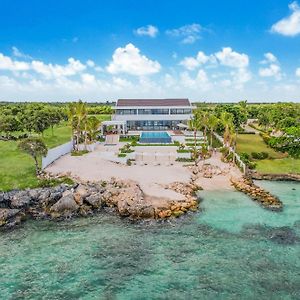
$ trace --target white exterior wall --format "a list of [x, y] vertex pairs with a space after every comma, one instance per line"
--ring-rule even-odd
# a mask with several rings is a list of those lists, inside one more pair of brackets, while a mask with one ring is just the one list
[[42, 169], [46, 168], [49, 165], [60, 157], [66, 154], [71, 152], [73, 148], [73, 142], [71, 141], [67, 143], [66, 143], [51, 149], [49, 149], [46, 157], [42, 157]]

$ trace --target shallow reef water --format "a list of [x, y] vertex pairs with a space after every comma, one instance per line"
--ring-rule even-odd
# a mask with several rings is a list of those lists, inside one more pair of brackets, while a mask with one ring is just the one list
[[80, 218], [61, 222], [41, 221], [29, 221], [15, 230], [0, 233], [0, 299], [7, 299], [300, 299], [300, 183], [262, 181], [257, 183], [281, 198], [284, 204], [284, 212], [273, 212], [265, 210], [241, 193], [224, 191], [200, 192], [201, 210], [170, 222], [159, 223], [153, 222], [132, 223], [128, 220], [106, 213], [87, 218]]

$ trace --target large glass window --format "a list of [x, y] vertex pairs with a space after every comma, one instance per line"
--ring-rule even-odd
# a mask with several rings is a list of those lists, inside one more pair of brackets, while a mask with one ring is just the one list
[[127, 121], [127, 128], [130, 130], [167, 130], [176, 129], [178, 123], [179, 125], [180, 121], [176, 120], [161, 120], [153, 121], [148, 120], [144, 121], [145, 120], [141, 121]]
[[192, 110], [190, 109], [180, 109], [176, 108], [178, 109], [171, 109], [171, 114], [191, 114], [192, 112]]
[[138, 114], [143, 115], [149, 115], [147, 114], [156, 115], [164, 115], [169, 114], [169, 109], [139, 109], [138, 112]]
[[119, 109], [121, 110], [116, 110], [116, 114], [119, 115], [135, 115], [137, 114], [137, 110], [135, 109]]

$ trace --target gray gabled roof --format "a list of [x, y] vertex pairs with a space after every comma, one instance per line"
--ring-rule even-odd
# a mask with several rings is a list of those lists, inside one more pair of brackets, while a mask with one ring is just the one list
[[189, 99], [185, 98], [176, 98], [174, 99], [118, 99], [117, 102], [116, 106], [118, 107], [129, 106], [148, 106], [152, 107], [161, 106], [190, 106], [190, 102]]

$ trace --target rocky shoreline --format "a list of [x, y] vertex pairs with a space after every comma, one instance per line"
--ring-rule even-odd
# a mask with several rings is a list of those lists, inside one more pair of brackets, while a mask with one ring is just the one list
[[251, 172], [251, 178], [257, 180], [261, 180], [280, 181], [299, 181], [300, 183], [300, 175], [298, 174], [269, 174], [265, 173]]
[[237, 180], [231, 179], [231, 182], [235, 189], [247, 195], [255, 201], [257, 202], [265, 208], [274, 211], [282, 211], [283, 207], [283, 203], [276, 197], [270, 193], [266, 191], [260, 187], [254, 184], [253, 180], [245, 177], [243, 179]]
[[144, 194], [137, 183], [129, 180], [123, 181], [112, 178], [109, 182], [103, 181], [96, 183], [78, 183], [71, 186], [63, 184], [56, 187], [48, 188], [29, 189], [21, 191], [0, 192], [0, 228], [11, 228], [19, 224], [29, 218], [36, 219], [49, 219], [58, 220], [70, 218], [78, 216], [87, 216], [97, 213], [107, 207], [111, 208], [123, 217], [128, 217], [134, 220], [145, 219], [162, 219], [179, 217], [188, 211], [195, 211], [198, 207], [198, 201], [195, 192], [199, 187], [191, 183], [186, 184], [177, 182], [164, 187], [170, 189], [185, 196], [180, 200], [160, 199], [153, 197]]

